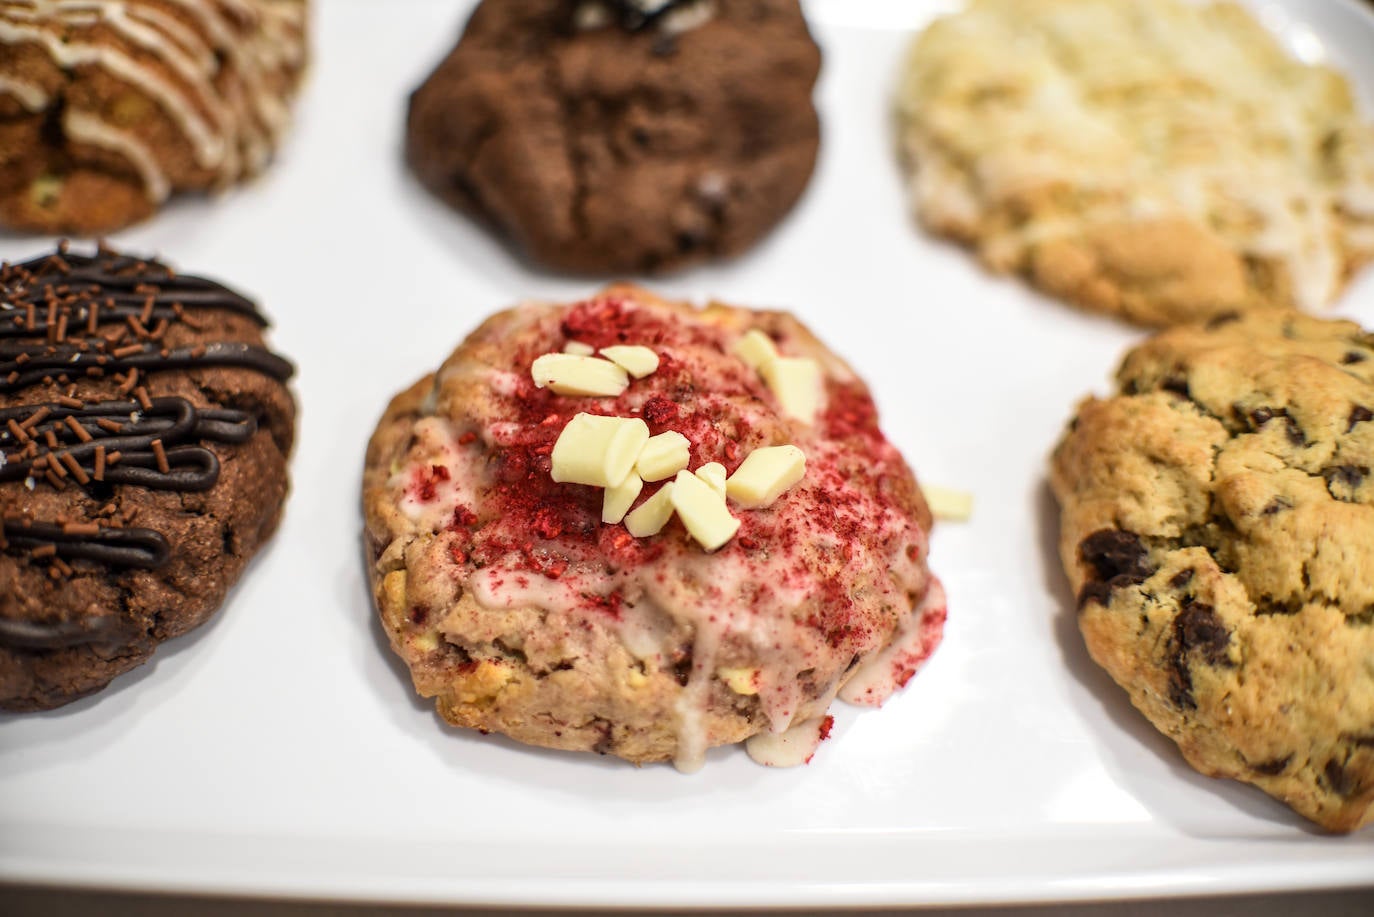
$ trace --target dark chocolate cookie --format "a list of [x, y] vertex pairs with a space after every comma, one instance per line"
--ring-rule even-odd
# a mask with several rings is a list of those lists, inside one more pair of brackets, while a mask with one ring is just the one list
[[289, 109], [306, 65], [306, 0], [103, 0], [97, 3], [30, 0], [0, 3], [0, 224], [36, 232], [104, 233], [148, 217], [174, 192], [220, 189], [263, 170], [290, 123]]
[[101, 249], [92, 257], [59, 250], [0, 270], [0, 708], [23, 711], [55, 707], [100, 689], [116, 676], [145, 661], [159, 643], [201, 624], [215, 611], [248, 561], [277, 525], [287, 490], [287, 460], [294, 436], [295, 403], [284, 383], [294, 371], [290, 363], [262, 346], [266, 321], [252, 302], [212, 281], [176, 273], [163, 264]]
[[798, 199], [812, 173], [819, 142], [819, 123], [811, 98], [821, 59], [796, 0], [488, 0], [475, 10], [458, 45], [411, 97], [407, 138], [407, 159], [419, 178], [436, 196], [488, 223], [536, 261], [557, 269], [585, 273], [669, 270], [696, 261], [740, 254], [776, 224]]

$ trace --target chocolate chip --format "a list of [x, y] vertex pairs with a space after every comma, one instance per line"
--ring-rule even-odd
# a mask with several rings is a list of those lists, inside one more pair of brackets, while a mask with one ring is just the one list
[[1258, 408], [1250, 412], [1249, 418], [1254, 429], [1260, 429], [1271, 420], [1277, 417], [1282, 417], [1286, 425], [1286, 434], [1292, 445], [1301, 446], [1306, 444], [1306, 437], [1302, 430], [1284, 408], [1272, 408], [1267, 406]]
[[1333, 758], [1328, 761], [1324, 768], [1324, 773], [1327, 783], [1333, 792], [1340, 796], [1345, 797], [1351, 796], [1358, 786], [1358, 781], [1351, 774], [1342, 763]]
[[1116, 529], [1102, 529], [1086, 537], [1080, 544], [1079, 550], [1082, 559], [1090, 564], [1100, 579], [1110, 579], [1120, 576], [1132, 576], [1136, 582], [1142, 581], [1155, 571], [1148, 561], [1148, 550], [1137, 534]]
[[1185, 398], [1191, 398], [1188, 381], [1185, 377], [1175, 376], [1168, 376], [1159, 384], [1162, 390], [1171, 392], [1179, 395]]
[[1077, 602], [1080, 609], [1092, 602], [1096, 602], [1104, 606], [1110, 605], [1110, 598], [1114, 588], [1110, 583], [1096, 580], [1086, 581], [1078, 594]]
[[1269, 596], [1261, 596], [1256, 602], [1255, 615], [1260, 616], [1290, 616], [1298, 614], [1302, 610], [1303, 602], [1299, 599], [1280, 600]]
[[1230, 665], [1226, 652], [1230, 639], [1230, 633], [1210, 605], [1190, 600], [1183, 604], [1174, 626], [1183, 652], [1199, 651], [1207, 663], [1214, 665]]
[[1349, 351], [1344, 354], [1341, 360], [1342, 365], [1350, 365], [1364, 362], [1367, 358], [1366, 354], [1356, 351]]
[[1292, 508], [1292, 503], [1282, 497], [1278, 497], [1270, 501], [1261, 512], [1261, 516], [1271, 516], [1288, 509]]
[[1223, 326], [1239, 321], [1241, 317], [1240, 313], [1232, 310], [1219, 313], [1208, 320], [1205, 325], [1206, 330], [1214, 330]]
[[1294, 446], [1305, 446], [1307, 443], [1306, 437], [1301, 428], [1293, 418], [1285, 413], [1285, 417], [1286, 433], [1289, 440]]
[[1361, 405], [1355, 405], [1352, 409], [1349, 418], [1349, 423], [1346, 433], [1351, 432], [1357, 424], [1374, 419], [1374, 412], [1367, 408]]
[[1114, 529], [1102, 529], [1088, 536], [1080, 543], [1079, 552], [1083, 561], [1092, 567], [1095, 578], [1084, 585], [1079, 596], [1080, 608], [1092, 599], [1107, 605], [1112, 590], [1142, 582], [1155, 572], [1155, 568], [1149, 561], [1148, 549], [1137, 534]]
[[[1347, 502], [1353, 497], [1353, 491], [1357, 490], [1369, 473], [1369, 467], [1347, 464], [1325, 467], [1321, 473], [1333, 498]], [[1337, 493], [1337, 489], [1349, 492], [1344, 494]]]
[[1176, 707], [1183, 709], [1196, 709], [1189, 659], [1193, 652], [1199, 652], [1206, 662], [1213, 665], [1230, 665], [1224, 653], [1230, 639], [1229, 633], [1210, 605], [1190, 600], [1183, 604], [1175, 620], [1171, 641], [1172, 647], [1169, 659], [1169, 697]]
[[1181, 589], [1191, 582], [1195, 575], [1196, 571], [1192, 568], [1187, 568], [1176, 574], [1169, 582], [1169, 586], [1174, 589]]
[[411, 622], [418, 626], [424, 626], [428, 618], [429, 613], [429, 609], [422, 605], [412, 605], [409, 611], [409, 617]]
[[1292, 754], [1286, 756], [1257, 764], [1251, 766], [1251, 770], [1258, 774], [1266, 776], [1276, 776], [1284, 771], [1288, 766], [1292, 759]]

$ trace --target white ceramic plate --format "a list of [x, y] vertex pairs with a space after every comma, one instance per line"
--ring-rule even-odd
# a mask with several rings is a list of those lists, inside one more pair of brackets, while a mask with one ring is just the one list
[[[871, 380], [888, 430], [925, 480], [976, 493], [973, 521], [937, 529], [932, 557], [950, 592], [946, 643], [908, 689], [879, 711], [840, 710], [835, 736], [809, 766], [784, 772], [756, 767], [738, 750], [717, 750], [698, 774], [536, 750], [445, 728], [391, 660], [373, 616], [361, 561], [357, 492], [364, 442], [389, 395], [438, 362], [484, 314], [525, 297], [578, 297], [593, 286], [530, 271], [490, 238], [422, 193], [399, 163], [405, 96], [455, 38], [468, 4], [446, 0], [320, 0], [316, 65], [288, 149], [264, 179], [215, 203], [187, 202], [113, 241], [225, 279], [260, 298], [277, 323], [275, 345], [297, 358], [303, 408], [293, 494], [283, 529], [213, 622], [97, 696], [47, 714], [0, 718], [0, 880], [167, 890], [531, 905], [846, 905], [1024, 901], [1374, 885], [1374, 834], [1325, 838], [1257, 790], [1196, 775], [1085, 656], [1053, 549], [1055, 522], [1044, 479], [1045, 458], [1077, 398], [1106, 388], [1113, 365], [1139, 332], [1046, 301], [1013, 281], [988, 278], [964, 252], [921, 235], [906, 212], [887, 131], [886, 94], [911, 31], [951, 4], [895, 0], [817, 0], [807, 5], [825, 52], [823, 158], [805, 200], [783, 227], [743, 261], [658, 282], [666, 293], [794, 309]], [[1374, 112], [1374, 18], [1349, 0], [1264, 2], [1256, 6], [1296, 51], [1343, 64]], [[1366, 274], [1335, 310], [1374, 326], [1374, 274]], [[0, 236], [0, 258], [34, 254], [44, 242]]]

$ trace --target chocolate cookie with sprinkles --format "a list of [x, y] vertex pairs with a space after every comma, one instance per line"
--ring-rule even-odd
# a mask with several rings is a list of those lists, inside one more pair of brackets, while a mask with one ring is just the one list
[[0, 265], [0, 651], [0, 708], [21, 712], [56, 707], [99, 690], [116, 676], [146, 661], [160, 643], [196, 627], [215, 612], [251, 557], [277, 527], [288, 488], [288, 459], [294, 437], [295, 403], [286, 385], [294, 367], [264, 345], [265, 318], [251, 301], [211, 280], [177, 273], [166, 265], [100, 248], [91, 256], [59, 248], [24, 263]]

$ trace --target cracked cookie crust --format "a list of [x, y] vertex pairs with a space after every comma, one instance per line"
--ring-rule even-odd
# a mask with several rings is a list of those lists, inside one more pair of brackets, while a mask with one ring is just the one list
[[1203, 319], [1231, 310], [1291, 307], [1314, 310], [1333, 301], [1359, 267], [1374, 258], [1374, 124], [1360, 112], [1346, 79], [1333, 69], [1297, 61], [1243, 8], [1236, 3], [1124, 2], [1118, 0], [974, 0], [961, 12], [937, 20], [914, 42], [903, 68], [896, 106], [912, 205], [928, 229], [972, 246], [986, 266], [999, 273], [1020, 273], [1052, 296], [1137, 323], [1158, 326]]
[[[943, 591], [926, 566], [931, 515], [907, 465], [878, 428], [875, 406], [862, 382], [791, 316], [714, 304], [701, 310], [624, 285], [572, 305], [528, 304], [497, 314], [475, 331], [438, 370], [392, 400], [372, 438], [365, 463], [363, 498], [375, 599], [391, 647], [407, 663], [416, 689], [451, 723], [546, 747], [611, 754], [638, 763], [671, 760], [686, 771], [700, 766], [707, 748], [741, 742], [762, 763], [801, 763], [828, 730], [827, 708], [834, 697], [875, 707], [909, 680], [940, 640], [945, 614]], [[559, 474], [569, 453], [584, 471], [601, 469], [567, 432], [586, 426], [641, 432], [639, 459], [612, 477], [633, 476], [632, 495], [612, 513], [613, 492]], [[602, 395], [566, 393], [574, 370], [541, 387], [534, 364], [600, 362], [593, 354], [619, 348], [652, 350], [656, 367]], [[778, 448], [805, 456], [804, 472], [760, 488], [743, 486], [769, 451]], [[815, 403], [785, 402], [767, 380], [814, 367]], [[779, 353], [777, 374], [759, 373], [736, 349], [745, 338], [769, 340]], [[651, 437], [682, 446], [675, 462], [647, 444]], [[703, 540], [702, 519], [725, 526], [724, 540]], [[665, 496], [673, 509], [649, 523]]]
[[810, 178], [819, 146], [819, 123], [811, 98], [821, 59], [796, 0], [487, 0], [474, 11], [458, 44], [410, 98], [406, 158], [420, 181], [440, 199], [486, 223], [534, 261], [559, 270], [594, 274], [664, 271], [702, 260], [740, 255], [790, 211]]
[[218, 190], [263, 171], [290, 124], [289, 108], [306, 65], [306, 1], [297, 0], [0, 0], [0, 224], [33, 232], [93, 235], [109, 232], [151, 216], [172, 193]]
[[101, 249], [91, 256], [60, 249], [52, 254], [0, 268], [0, 642], [0, 708], [17, 711], [50, 709], [91, 693], [150, 657], [158, 644], [202, 624], [218, 608], [230, 586], [277, 525], [287, 490], [287, 460], [294, 437], [294, 402], [284, 383], [294, 371], [290, 363], [264, 347], [265, 319], [252, 302], [212, 281], [176, 273], [165, 265]]
[[1061, 506], [1061, 557], [1078, 602], [1078, 621], [1090, 654], [1129, 694], [1133, 704], [1178, 745], [1188, 762], [1205, 774], [1248, 781], [1331, 831], [1352, 831], [1374, 819], [1374, 420], [1374, 337], [1350, 322], [1321, 320], [1296, 314], [1223, 315], [1204, 325], [1181, 326], [1150, 339], [1127, 354], [1118, 372], [1119, 395], [1084, 401], [1052, 458], [1052, 486]]

